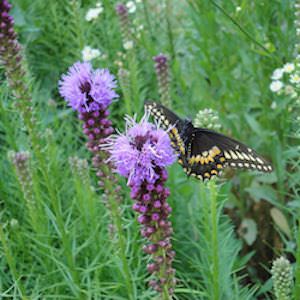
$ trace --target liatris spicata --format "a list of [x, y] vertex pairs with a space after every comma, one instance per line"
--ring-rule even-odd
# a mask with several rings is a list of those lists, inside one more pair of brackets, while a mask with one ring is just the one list
[[30, 156], [29, 152], [24, 151], [18, 152], [11, 151], [7, 154], [9, 159], [13, 164], [15, 168], [18, 179], [23, 191], [24, 197], [26, 201], [29, 206], [33, 205], [33, 201], [32, 178], [31, 173], [29, 169], [29, 162]]
[[167, 56], [163, 54], [156, 55], [153, 59], [155, 63], [155, 69], [157, 77], [159, 91], [161, 103], [166, 106], [169, 107], [171, 106], [170, 89], [170, 76], [169, 71], [168, 60]]
[[81, 180], [83, 184], [87, 186], [88, 185], [90, 184], [89, 171], [88, 167], [88, 163], [86, 159], [81, 159], [78, 157], [74, 156], [69, 158], [69, 162], [73, 175], [78, 176]]
[[119, 3], [115, 6], [116, 12], [119, 18], [120, 27], [122, 36], [123, 44], [123, 45], [126, 51], [132, 48], [133, 46], [132, 36], [130, 20], [128, 14], [128, 9], [125, 4]]
[[290, 263], [286, 258], [282, 257], [280, 257], [273, 262], [273, 265], [271, 270], [273, 282], [273, 286], [275, 294], [277, 300], [287, 300], [291, 299], [291, 292], [293, 284], [293, 277], [292, 268]]
[[219, 122], [219, 117], [217, 112], [211, 109], [202, 109], [204, 110], [199, 110], [199, 111], [196, 116], [194, 121], [194, 125], [197, 127], [203, 127], [208, 128], [214, 130], [218, 130], [221, 128], [221, 124]]
[[32, 227], [38, 232], [40, 231], [41, 227], [40, 220], [38, 220], [39, 216], [39, 209], [38, 204], [35, 200], [31, 170], [30, 169], [30, 156], [29, 152], [25, 151], [15, 152], [11, 150], [8, 154], [9, 159], [15, 168], [16, 176], [22, 189], [23, 195], [28, 212], [32, 223]]
[[[116, 82], [114, 76], [106, 69], [98, 69], [94, 70], [89, 62], [77, 62], [72, 66], [71, 66], [66, 74], [62, 75], [62, 78], [59, 82], [59, 89], [60, 93], [71, 107], [78, 112], [79, 119], [83, 120], [83, 133], [88, 137], [87, 147], [93, 154], [93, 165], [97, 170], [97, 175], [99, 179], [98, 185], [102, 187], [104, 184], [102, 180], [105, 177], [111, 177], [109, 173], [106, 170], [107, 165], [103, 162], [107, 158], [105, 151], [100, 151], [99, 146], [105, 142], [105, 139], [113, 133], [112, 122], [108, 119], [109, 113], [108, 108], [112, 101], [118, 97], [117, 93], [113, 90], [116, 88]], [[114, 178], [109, 179], [114, 180]]]
[[[9, 15], [9, 13], [11, 6], [7, 0], [2, 0], [0, 3], [0, 62], [4, 65], [7, 79], [13, 93], [17, 100], [16, 106], [18, 107], [23, 118], [28, 131], [31, 134], [34, 128], [35, 120], [33, 116], [30, 91], [28, 93], [28, 85], [26, 82], [26, 73], [22, 65], [21, 47], [17, 39], [17, 35], [14, 29], [14, 22], [13, 17]], [[38, 138], [32, 136], [32, 140]], [[32, 141], [35, 147], [35, 141]]]
[[113, 132], [112, 123], [108, 118], [109, 114], [108, 108], [112, 101], [118, 97], [117, 93], [113, 90], [116, 88], [116, 82], [114, 77], [107, 69], [101, 69], [93, 70], [90, 62], [78, 62], [69, 68], [67, 74], [64, 74], [59, 82], [59, 89], [60, 93], [65, 99], [69, 106], [78, 112], [79, 118], [84, 122], [83, 127], [83, 133], [88, 137], [87, 148], [93, 153], [93, 165], [96, 170], [96, 174], [99, 179], [98, 185], [104, 189], [103, 199], [108, 200], [107, 204], [110, 210], [117, 233], [119, 249], [119, 254], [122, 261], [128, 295], [128, 299], [133, 299], [133, 285], [129, 268], [126, 257], [126, 248], [119, 207], [117, 202], [119, 199], [118, 193], [120, 188], [117, 184], [117, 180], [111, 172], [111, 167], [107, 161], [107, 152], [99, 148]]
[[146, 267], [153, 276], [149, 283], [151, 287], [162, 294], [163, 299], [168, 299], [173, 292], [175, 282], [174, 275], [175, 271], [171, 266], [175, 253], [172, 249], [171, 241], [172, 227], [169, 217], [171, 212], [171, 208], [167, 202], [169, 191], [164, 185], [168, 177], [166, 167], [174, 162], [176, 158], [173, 152], [168, 134], [147, 121], [147, 116], [144, 116], [139, 124], [133, 119], [127, 118], [127, 126], [126, 133], [115, 137], [111, 138], [111, 142], [107, 147], [111, 155], [110, 159], [116, 167], [116, 171], [121, 175], [127, 178], [131, 191], [131, 198], [135, 200], [133, 208], [139, 214], [138, 221], [141, 225], [141, 235], [147, 239], [147, 243], [144, 247], [143, 251], [152, 256], [152, 262]]
[[125, 102], [126, 108], [126, 110], [128, 114], [131, 113], [132, 100], [131, 96], [130, 79], [130, 74], [128, 70], [121, 68], [118, 71], [118, 77], [123, 94]]

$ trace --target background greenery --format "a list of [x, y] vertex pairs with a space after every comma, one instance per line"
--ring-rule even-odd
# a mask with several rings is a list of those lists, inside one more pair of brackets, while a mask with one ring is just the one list
[[[130, 299], [115, 236], [109, 231], [110, 215], [96, 186], [92, 168], [72, 172], [69, 162], [71, 156], [90, 159], [78, 119], [58, 95], [57, 83], [61, 75], [74, 62], [81, 59], [81, 51], [86, 44], [100, 49], [107, 57], [93, 60], [94, 67], [105, 67], [117, 75], [119, 68], [115, 61], [121, 61], [130, 74], [132, 104], [126, 106], [120, 89], [121, 98], [110, 106], [115, 128], [124, 129], [123, 117], [127, 113], [142, 115], [144, 99], [159, 99], [152, 56], [165, 52], [170, 57], [171, 77], [171, 96], [174, 109], [180, 116], [194, 118], [199, 109], [212, 108], [219, 113], [223, 132], [251, 146], [271, 161], [274, 167], [273, 174], [264, 175], [247, 172], [228, 171], [220, 181], [217, 195], [196, 180], [186, 178], [178, 164], [171, 167], [168, 185], [171, 191], [170, 203], [173, 209], [174, 243], [178, 283], [175, 292], [175, 299], [272, 299], [270, 275], [269, 270], [273, 259], [284, 253], [294, 263], [297, 256], [297, 241], [299, 213], [300, 150], [299, 139], [294, 137], [293, 102], [284, 95], [276, 96], [269, 91], [270, 77], [274, 69], [293, 59], [296, 40], [293, 1], [212, 1], [183, 0], [147, 1], [137, 4], [137, 11], [130, 15], [134, 31], [142, 24], [145, 28], [135, 35], [134, 50], [124, 51], [114, 0], [103, 0], [104, 11], [94, 22], [87, 22], [84, 17], [88, 9], [95, 6], [95, 1], [72, 1], [14, 0], [12, 12], [27, 61], [27, 66], [31, 79], [38, 131], [47, 142], [41, 146], [49, 176], [47, 183], [37, 175], [32, 178], [36, 202], [33, 209], [37, 222], [35, 227], [12, 165], [7, 158], [8, 150], [30, 150], [23, 125], [14, 107], [11, 92], [1, 68], [0, 105], [0, 223], [0, 298], [7, 299]], [[155, 294], [146, 287], [146, 259], [141, 250], [143, 244], [133, 212], [126, 182], [121, 178], [123, 200], [121, 204], [123, 233], [126, 240], [126, 254], [133, 283], [132, 299], [153, 299]], [[295, 298], [299, 296], [300, 272], [295, 262], [296, 280]], [[271, 105], [275, 100], [277, 107], [272, 110]], [[52, 197], [47, 187], [53, 188]]]

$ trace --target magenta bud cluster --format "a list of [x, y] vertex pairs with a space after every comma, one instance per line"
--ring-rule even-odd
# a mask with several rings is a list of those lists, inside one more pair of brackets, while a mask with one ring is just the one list
[[175, 253], [172, 249], [171, 236], [173, 232], [172, 225], [169, 219], [172, 209], [167, 202], [167, 199], [170, 194], [169, 189], [164, 186], [168, 176], [165, 168], [157, 168], [156, 171], [159, 177], [154, 183], [148, 184], [146, 181], [139, 186], [132, 185], [131, 190], [131, 196], [135, 201], [132, 208], [139, 214], [138, 221], [141, 225], [141, 235], [147, 240], [147, 244], [143, 247], [143, 251], [151, 256], [152, 260], [147, 266], [147, 271], [157, 279], [151, 279], [149, 285], [158, 292], [162, 292], [164, 288], [168, 289], [169, 294], [172, 294], [175, 285], [175, 281], [174, 277], [175, 271], [172, 267], [172, 263], [175, 255]]
[[9, 12], [11, 8], [11, 4], [8, 3], [8, 1], [4, 0], [0, 2], [0, 54], [1, 56], [8, 55], [12, 57], [16, 56], [19, 52], [20, 48], [18, 43], [16, 39], [16, 34], [13, 27], [14, 25], [14, 21], [13, 17], [9, 15]]
[[24, 83], [25, 72], [22, 66], [22, 61], [21, 48], [19, 43], [17, 39], [17, 35], [14, 29], [14, 19], [9, 14], [11, 8], [11, 4], [6, 0], [2, 0], [0, 3], [0, 59], [1, 63], [5, 66], [6, 75], [10, 86], [13, 90], [14, 95], [18, 99], [22, 99], [22, 103], [17, 103], [17, 105], [21, 105], [25, 106], [28, 111], [23, 110], [22, 113], [27, 115], [27, 119], [33, 119], [31, 109], [32, 108], [27, 106], [31, 100], [29, 95], [27, 91], [28, 87]]
[[93, 153], [92, 163], [94, 168], [97, 170], [96, 174], [99, 179], [98, 183], [99, 187], [105, 186], [102, 180], [104, 177], [104, 173], [101, 169], [102, 165], [105, 164], [106, 156], [100, 155], [100, 151], [103, 153], [99, 147], [105, 143], [107, 137], [109, 137], [114, 131], [112, 125], [112, 121], [108, 119], [109, 115], [109, 110], [104, 108], [97, 111], [89, 112], [85, 112], [79, 113], [79, 117], [83, 122], [83, 132], [86, 136], [88, 140], [86, 144], [89, 151]]

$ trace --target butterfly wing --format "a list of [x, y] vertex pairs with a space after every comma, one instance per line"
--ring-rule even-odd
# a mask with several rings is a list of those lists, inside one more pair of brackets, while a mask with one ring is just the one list
[[272, 168], [270, 164], [253, 150], [240, 142], [219, 133], [206, 129], [193, 127], [191, 123], [180, 118], [171, 111], [162, 105], [155, 102], [146, 102], [145, 107], [159, 124], [167, 131], [170, 137], [172, 145], [179, 156], [178, 161], [182, 166], [187, 174], [202, 180], [209, 179], [214, 176], [219, 175], [222, 170], [226, 167], [250, 169], [266, 172], [271, 172]]
[[162, 105], [155, 102], [146, 101], [145, 104], [145, 108], [154, 118], [159, 125], [168, 132], [169, 138], [170, 136], [172, 146], [183, 160], [186, 152], [184, 142], [181, 137], [180, 133], [183, 131], [184, 121], [180, 118], [173, 112]]
[[187, 163], [185, 166], [187, 174], [194, 176], [200, 179], [209, 179], [215, 175], [219, 175], [220, 171], [225, 167], [248, 169], [257, 170], [263, 172], [271, 172], [273, 167], [261, 156], [252, 149], [240, 142], [219, 133], [207, 129], [195, 128], [193, 133], [187, 142]]
[[145, 109], [150, 112], [150, 113], [158, 123], [160, 123], [165, 130], [169, 129], [169, 127], [174, 126], [181, 132], [183, 127], [183, 120], [170, 110], [158, 103], [149, 101], [145, 101]]

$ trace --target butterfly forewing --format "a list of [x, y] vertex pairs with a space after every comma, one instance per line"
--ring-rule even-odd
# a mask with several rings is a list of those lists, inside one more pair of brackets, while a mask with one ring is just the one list
[[154, 102], [147, 102], [145, 105], [146, 108], [159, 124], [160, 122], [163, 128], [168, 130], [172, 145], [179, 155], [178, 162], [183, 166], [184, 170], [189, 176], [193, 176], [201, 180], [210, 179], [215, 176], [219, 175], [223, 168], [227, 167], [236, 168], [251, 169], [266, 172], [271, 172], [272, 168], [270, 164], [253, 150], [240, 142], [219, 133], [203, 128], [196, 128], [188, 121], [180, 119], [177, 115], [162, 105]]
[[160, 123], [164, 129], [168, 129], [170, 127], [175, 125], [177, 129], [181, 132], [183, 127], [183, 120], [180, 118], [174, 113], [173, 112], [162, 105], [154, 102], [147, 101], [146, 103], [145, 101], [145, 109], [150, 112], [150, 113], [158, 123]]
[[[183, 120], [181, 119], [174, 113], [162, 105], [154, 102], [145, 102], [145, 108], [154, 118], [159, 125], [168, 132], [173, 147], [183, 160], [185, 153], [185, 146], [180, 134], [183, 129]], [[181, 160], [178, 161], [181, 162]]]

